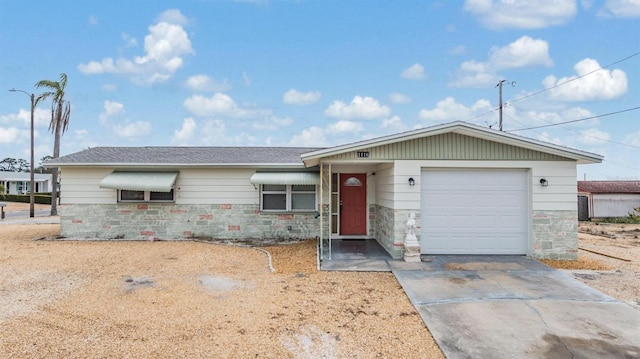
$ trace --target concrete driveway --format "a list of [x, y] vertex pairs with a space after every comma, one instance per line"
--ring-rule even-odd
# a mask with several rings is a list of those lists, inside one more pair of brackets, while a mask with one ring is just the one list
[[581, 283], [563, 272], [548, 267], [530, 258], [519, 256], [434, 256], [429, 263], [389, 262], [394, 274], [417, 309], [447, 358], [640, 358], [640, 312], [623, 303]]

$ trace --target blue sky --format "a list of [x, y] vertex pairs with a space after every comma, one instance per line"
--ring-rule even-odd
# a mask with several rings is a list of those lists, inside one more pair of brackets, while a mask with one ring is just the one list
[[[606, 156], [604, 164], [579, 166], [579, 179], [640, 179], [640, 108], [640, 64], [640, 0], [572, 1], [568, 0], [370, 1], [226, 1], [222, 0], [154, 1], [56, 1], [56, 4], [3, 0], [0, 10], [0, 89], [14, 88], [39, 94], [33, 85], [41, 79], [57, 80], [61, 72], [68, 74], [67, 97], [73, 104], [69, 129], [62, 139], [61, 155], [96, 146], [186, 145], [193, 146], [330, 146], [458, 120], [498, 128], [498, 82], [505, 79], [503, 129], [517, 134]], [[0, 92], [0, 157], [29, 158], [29, 99], [24, 93]], [[53, 137], [48, 131], [50, 104], [45, 101], [36, 110], [36, 161], [52, 153]]]

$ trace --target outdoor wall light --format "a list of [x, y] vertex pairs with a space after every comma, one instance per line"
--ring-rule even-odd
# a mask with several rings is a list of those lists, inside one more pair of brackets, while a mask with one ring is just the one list
[[415, 181], [414, 178], [410, 177], [408, 180], [408, 182], [410, 186], [414, 186], [415, 185]]
[[540, 182], [541, 187], [546, 187], [548, 186], [548, 182], [545, 178], [541, 178], [539, 182]]

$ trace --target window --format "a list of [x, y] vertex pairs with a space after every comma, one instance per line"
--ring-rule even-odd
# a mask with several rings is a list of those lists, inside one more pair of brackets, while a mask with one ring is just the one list
[[173, 189], [169, 192], [140, 191], [132, 190], [119, 190], [119, 199], [118, 197], [119, 202], [174, 202], [174, 191]]
[[261, 210], [266, 211], [316, 211], [316, 185], [281, 185], [265, 184], [261, 186]]

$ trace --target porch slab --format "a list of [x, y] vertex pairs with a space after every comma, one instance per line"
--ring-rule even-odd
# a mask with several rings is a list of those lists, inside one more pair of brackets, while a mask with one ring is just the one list
[[333, 239], [331, 243], [331, 252], [327, 243], [324, 244], [321, 259], [321, 270], [334, 271], [390, 272], [391, 270], [390, 262], [395, 261], [375, 239]]

